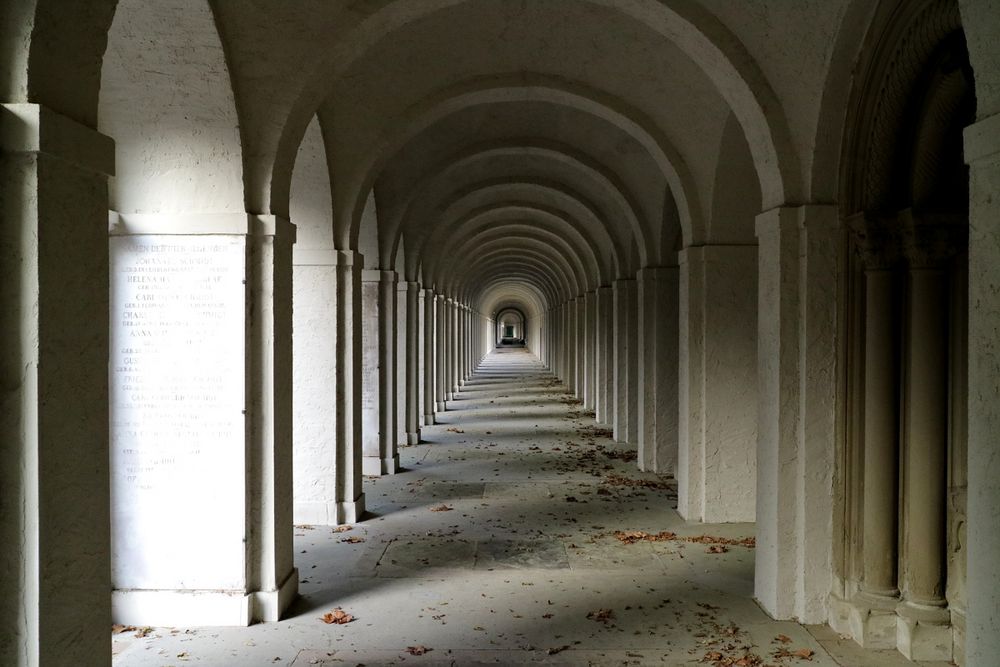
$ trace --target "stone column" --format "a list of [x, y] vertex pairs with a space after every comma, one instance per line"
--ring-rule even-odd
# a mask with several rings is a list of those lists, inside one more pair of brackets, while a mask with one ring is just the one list
[[[296, 231], [285, 219], [241, 213], [111, 215], [111, 409], [112, 617], [118, 623], [150, 625], [246, 625], [256, 620], [276, 621], [296, 594], [298, 581], [292, 562], [292, 339], [292, 245]], [[182, 546], [194, 543], [204, 546], [196, 552]]]
[[584, 407], [589, 410], [596, 410], [597, 350], [596, 346], [597, 330], [597, 294], [595, 290], [584, 294], [585, 312], [585, 324], [584, 328], [585, 352], [584, 366], [585, 370], [584, 393]]
[[446, 412], [446, 402], [448, 398], [447, 361], [447, 304], [444, 295], [435, 295], [436, 313], [434, 327], [435, 355], [435, 412]]
[[322, 250], [307, 250], [296, 247], [294, 255], [293, 280], [293, 458], [293, 519], [296, 524], [337, 525], [336, 443], [337, 386], [335, 377], [337, 365], [336, 344], [337, 251], [332, 249]]
[[638, 462], [641, 470], [672, 474], [677, 465], [678, 383], [677, 378], [678, 342], [678, 267], [646, 267], [637, 272], [637, 291], [639, 308], [638, 345], [639, 354], [638, 371]]
[[758, 303], [758, 414], [755, 596], [763, 608], [775, 618], [786, 619], [794, 617], [805, 623], [826, 622], [831, 580], [833, 471], [837, 446], [837, 298], [841, 279], [842, 237], [837, 206], [807, 206], [778, 207], [757, 217], [759, 284]]
[[363, 269], [363, 256], [353, 251], [339, 251], [337, 255], [336, 334], [335, 338], [337, 363], [335, 378], [339, 399], [336, 403], [335, 425], [337, 458], [336, 465], [337, 493], [337, 524], [357, 523], [366, 509], [363, 489], [361, 423], [361, 342], [362, 334], [361, 311], [361, 273]]
[[565, 305], [565, 312], [564, 317], [566, 324], [565, 338], [566, 342], [566, 372], [564, 381], [569, 391], [574, 392], [576, 385], [577, 353], [576, 318], [575, 314], [576, 308], [576, 304], [575, 300], [568, 300]]
[[423, 307], [422, 334], [423, 353], [421, 358], [422, 366], [423, 389], [422, 393], [423, 403], [423, 415], [424, 425], [432, 425], [436, 423], [435, 416], [437, 391], [436, 386], [436, 371], [437, 367], [436, 354], [436, 297], [432, 289], [424, 289], [421, 294]]
[[460, 367], [461, 330], [460, 323], [460, 305], [456, 300], [451, 300], [450, 308], [449, 333], [449, 344], [450, 384], [451, 398], [456, 399], [460, 389], [461, 384], [460, 377], [461, 372]]
[[863, 445], [862, 496], [863, 536], [861, 545], [862, 577], [859, 593], [853, 598], [850, 624], [852, 636], [865, 648], [882, 649], [896, 647], [897, 561], [898, 468], [899, 370], [895, 360], [899, 334], [894, 323], [896, 309], [894, 268], [898, 255], [896, 241], [887, 234], [879, 234], [877, 226], [867, 225], [858, 243], [864, 265], [864, 280]]
[[407, 282], [405, 319], [406, 323], [406, 335], [401, 337], [406, 354], [405, 369], [405, 394], [400, 394], [398, 400], [405, 401], [405, 426], [400, 430], [405, 431], [405, 440], [399, 440], [410, 445], [418, 444], [420, 439], [420, 418], [422, 407], [420, 398], [421, 376], [420, 356], [422, 347], [421, 342], [422, 331], [420, 319], [421, 315], [420, 299], [421, 293], [419, 284], [415, 282]]
[[585, 295], [580, 295], [573, 300], [574, 307], [573, 316], [574, 320], [575, 350], [575, 369], [574, 380], [575, 396], [582, 402], [585, 397], [585, 389], [587, 381], [587, 305]]
[[613, 357], [615, 349], [614, 332], [613, 291], [611, 287], [604, 286], [597, 290], [596, 330], [596, 340], [595, 344], [596, 356], [595, 395], [596, 422], [606, 426], [611, 426], [614, 420], [613, 411], [614, 378], [613, 373]]
[[613, 428], [615, 441], [636, 444], [638, 440], [638, 421], [637, 402], [638, 380], [638, 322], [636, 281], [632, 279], [620, 279], [613, 282], [614, 306], [614, 400], [615, 407]]
[[292, 246], [295, 241], [295, 227], [286, 220], [275, 216], [250, 216], [251, 265], [248, 272], [253, 306], [249, 328], [251, 376], [248, 380], [251, 390], [249, 434], [250, 444], [249, 476], [250, 534], [246, 540], [248, 573], [247, 592], [249, 597], [250, 621], [277, 622], [297, 595], [299, 578], [293, 562], [292, 447]]
[[370, 476], [394, 474], [399, 468], [396, 434], [396, 333], [396, 275], [394, 271], [364, 270], [362, 288], [364, 328], [362, 338], [363, 359], [362, 400], [363, 474]]
[[0, 108], [0, 261], [5, 278], [0, 283], [0, 312], [4, 312], [2, 358], [3, 408], [0, 412], [0, 484], [4, 507], [0, 514], [0, 572], [0, 665], [110, 664], [111, 585], [109, 499], [109, 323], [107, 229], [108, 209], [107, 182], [114, 169], [114, 144], [110, 138], [38, 104], [3, 104]]
[[953, 637], [945, 596], [946, 562], [947, 459], [949, 428], [949, 284], [948, 263], [957, 250], [958, 230], [949, 226], [918, 222], [909, 225], [905, 250], [909, 266], [907, 322], [904, 381], [902, 480], [903, 560], [900, 574], [903, 602], [898, 608], [897, 647], [910, 660], [951, 660]]
[[1000, 113], [983, 119], [965, 130], [965, 158], [970, 167], [969, 312], [968, 404], [968, 445], [967, 568], [968, 612], [966, 630], [966, 657], [968, 665], [989, 665], [1000, 655], [1000, 634], [997, 630], [997, 621], [1000, 617], [1000, 516], [1000, 456], [995, 455], [1000, 448], [1000, 403], [997, 399], [997, 379], [1000, 375], [1000, 342], [996, 333], [1000, 326], [1000, 304], [997, 297], [1000, 292], [1000, 118]]
[[[395, 440], [397, 444], [407, 444], [408, 438], [407, 407], [412, 394], [407, 385], [407, 349], [411, 344], [415, 344], [415, 328], [411, 330], [410, 316], [415, 316], [410, 307], [408, 296], [409, 281], [398, 280], [396, 287], [396, 316], [397, 320], [395, 344], [395, 372], [396, 416], [395, 421], [396, 427]], [[417, 292], [416, 286], [413, 293]]]
[[757, 255], [756, 246], [702, 246], [684, 249], [680, 254], [679, 454], [678, 463], [678, 512], [689, 521], [720, 522], [751, 522], [755, 519], [757, 394], [756, 377], [757, 296], [756, 291]]

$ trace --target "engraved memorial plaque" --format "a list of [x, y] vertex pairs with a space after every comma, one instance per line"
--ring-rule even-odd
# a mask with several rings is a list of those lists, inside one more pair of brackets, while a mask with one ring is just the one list
[[241, 236], [187, 236], [143, 235], [111, 237], [111, 347], [110, 351], [113, 581], [116, 589], [240, 589], [245, 585], [245, 482], [245, 239]]

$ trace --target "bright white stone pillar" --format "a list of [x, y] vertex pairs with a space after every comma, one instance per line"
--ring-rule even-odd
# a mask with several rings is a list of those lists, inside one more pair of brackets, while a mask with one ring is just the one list
[[678, 383], [677, 379], [678, 335], [678, 267], [646, 267], [637, 272], [637, 291], [639, 308], [638, 347], [639, 352], [638, 367], [638, 461], [640, 469], [668, 474], [673, 473], [677, 465]]
[[615, 328], [614, 293], [610, 287], [601, 287], [597, 289], [596, 334], [594, 346], [596, 360], [594, 381], [595, 385], [595, 408], [597, 423], [609, 426], [614, 422], [614, 361], [615, 345], [614, 334]]
[[361, 309], [361, 281], [364, 257], [355, 251], [341, 251], [337, 253], [336, 340], [337, 365], [335, 379], [339, 391], [336, 406], [335, 424], [337, 459], [336, 466], [337, 490], [337, 524], [356, 523], [365, 512], [365, 500], [363, 491], [361, 421], [361, 346], [362, 332]]
[[395, 271], [364, 270], [362, 276], [363, 333], [362, 338], [362, 442], [364, 475], [373, 476], [396, 473], [399, 467], [396, 437], [396, 333], [396, 276]]
[[757, 391], [756, 337], [757, 297], [756, 291], [757, 255], [755, 246], [704, 246], [684, 249], [680, 254], [680, 310], [678, 512], [687, 520], [709, 522], [752, 522], [755, 516]]
[[634, 444], [638, 442], [638, 331], [637, 288], [635, 279], [614, 280], [613, 286], [614, 304], [614, 402], [615, 406], [613, 428], [615, 441]]
[[982, 120], [965, 130], [965, 158], [970, 166], [969, 313], [968, 411], [969, 417], [968, 441], [967, 582], [968, 599], [966, 634], [966, 657], [969, 665], [988, 665], [994, 663], [1000, 653], [1000, 633], [997, 628], [1000, 617], [1000, 520], [1000, 456], [1000, 403], [997, 398], [997, 380], [1000, 376], [1000, 300], [997, 296], [1000, 292], [1000, 118], [999, 114]]
[[757, 544], [754, 594], [765, 610], [777, 619], [797, 618], [804, 623], [826, 622], [831, 579], [833, 473], [836, 447], [837, 298], [841, 276], [841, 237], [838, 209], [834, 206], [780, 207], [757, 217], [759, 279], [758, 346]]
[[112, 614], [115, 622], [148, 625], [246, 625], [256, 620], [276, 621], [296, 594], [298, 581], [292, 563], [292, 404], [291, 311], [293, 226], [278, 217], [220, 214], [111, 216], [111, 418]]
[[110, 138], [37, 104], [0, 105], [0, 268], [0, 310], [3, 314], [3, 408], [0, 412], [0, 483], [3, 500], [0, 522], [0, 655], [2, 665], [111, 664], [111, 645], [107, 628], [111, 622], [109, 533], [108, 238], [108, 175], [114, 173], [114, 145]]
[[460, 330], [460, 304], [455, 300], [451, 298], [449, 310], [449, 327], [448, 331], [449, 353], [449, 385], [451, 393], [450, 398], [455, 399], [460, 389], [460, 349], [461, 345]]
[[336, 350], [336, 268], [337, 254], [335, 250], [303, 250], [295, 248], [293, 275], [293, 442], [294, 520], [295, 524], [332, 525], [337, 524], [336, 461], [336, 430], [337, 388], [335, 377], [337, 363]]

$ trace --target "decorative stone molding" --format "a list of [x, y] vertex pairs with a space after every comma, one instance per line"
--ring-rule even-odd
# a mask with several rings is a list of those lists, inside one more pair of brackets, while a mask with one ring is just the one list
[[847, 222], [851, 240], [851, 247], [862, 263], [865, 270], [888, 270], [898, 265], [902, 257], [902, 240], [898, 227], [887, 222], [860, 214], [851, 218]]

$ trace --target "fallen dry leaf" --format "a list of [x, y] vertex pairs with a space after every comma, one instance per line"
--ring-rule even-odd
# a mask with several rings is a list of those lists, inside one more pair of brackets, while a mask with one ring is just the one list
[[592, 611], [587, 614], [586, 618], [603, 623], [607, 623], [614, 619], [614, 612], [610, 609], [600, 609], [598, 610]]
[[346, 624], [355, 620], [355, 618], [338, 607], [331, 612], [329, 612], [323, 615], [320, 620], [327, 624]]
[[451, 511], [455, 508], [445, 505], [447, 504], [441, 504], [430, 508], [430, 511], [435, 512]]
[[366, 541], [364, 537], [354, 536], [349, 537], [339, 540], [342, 542], [354, 544], [358, 543], [362, 543]]
[[566, 650], [571, 647], [568, 645], [562, 645], [564, 646], [554, 647], [548, 648], [546, 652], [549, 655], [554, 655]]
[[422, 645], [418, 645], [414, 646], [408, 646], [405, 651], [411, 655], [418, 656], [425, 654], [433, 649], [426, 647]]
[[728, 548], [723, 545], [711, 545], [706, 551], [706, 553], [715, 554], [719, 554], [728, 552]]
[[121, 634], [127, 632], [135, 631], [139, 628], [131, 625], [113, 624], [112, 627], [112, 634]]
[[336, 533], [340, 533], [350, 531], [353, 527], [349, 525], [343, 525], [332, 528], [332, 532]]
[[792, 641], [791, 638], [783, 634], [780, 634], [775, 637], [775, 641], [782, 643], [789, 643]]
[[810, 660], [814, 654], [813, 650], [807, 648], [803, 648], [793, 652], [793, 655], [802, 659]]

